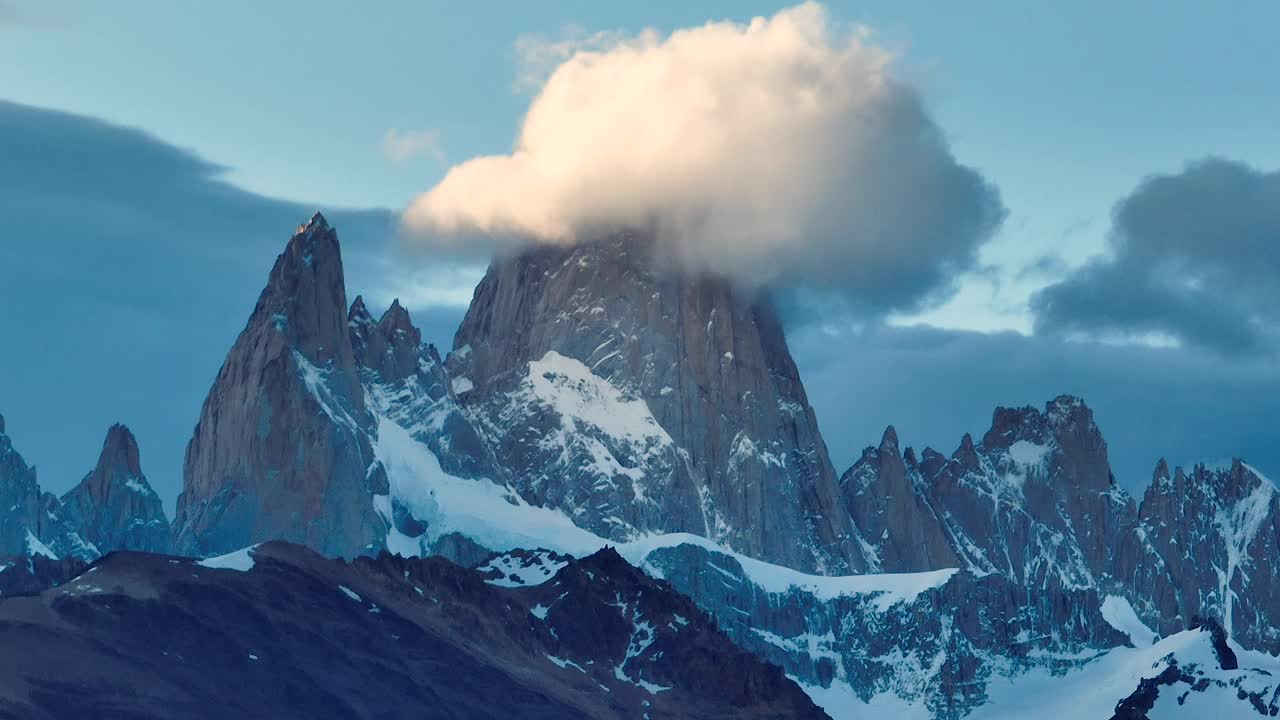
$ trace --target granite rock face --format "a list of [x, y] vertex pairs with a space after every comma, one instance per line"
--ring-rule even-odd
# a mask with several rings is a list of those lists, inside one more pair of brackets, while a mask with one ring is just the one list
[[109, 429], [97, 465], [76, 486], [62, 497], [63, 516], [78, 529], [82, 536], [103, 554], [116, 550], [131, 550], [160, 553], [169, 551], [171, 545], [170, 524], [164, 513], [161, 500], [142, 473], [138, 445], [131, 431], [123, 425], [116, 424]]
[[245, 328], [230, 351], [206, 399], [186, 455], [183, 492], [179, 498], [174, 525], [175, 547], [178, 552], [202, 555], [232, 550], [267, 540], [282, 539], [300, 542], [332, 556], [351, 556], [382, 547], [387, 522], [374, 508], [370, 497], [387, 492], [385, 473], [374, 460], [369, 438], [375, 422], [367, 407], [350, 334], [342, 264], [337, 234], [318, 212], [307, 224], [300, 226], [279, 258]]
[[14, 447], [7, 433], [4, 419], [0, 415], [0, 510], [0, 556], [27, 556], [40, 555], [53, 559], [69, 556], [90, 560], [100, 555], [98, 549], [84, 539], [66, 519], [60, 502], [53, 494], [42, 491], [36, 477], [35, 468], [29, 466]]
[[871, 571], [911, 572], [959, 566], [959, 561], [944, 523], [932, 505], [912, 451], [901, 452], [896, 432], [891, 425], [886, 429], [879, 446], [866, 448], [859, 459], [841, 476], [839, 483], [846, 510], [870, 545]]
[[412, 323], [408, 312], [396, 299], [375, 325], [361, 297], [357, 295], [348, 313], [348, 322], [355, 361], [362, 367], [374, 372], [382, 383], [393, 383], [417, 373], [421, 354], [421, 333]]
[[1160, 616], [1158, 626], [1166, 632], [1197, 617], [1215, 618], [1232, 638], [1247, 648], [1280, 652], [1280, 599], [1274, 591], [1280, 581], [1280, 495], [1273, 484], [1248, 465], [1237, 459], [1226, 469], [1211, 469], [1199, 464], [1188, 473], [1177, 467], [1171, 474], [1165, 461], [1160, 462], [1141, 505], [1140, 515], [1143, 540], [1160, 556], [1156, 564], [1169, 580], [1179, 613]]
[[531, 503], [561, 508], [581, 526], [619, 541], [647, 532], [689, 532], [708, 537], [749, 555], [798, 568], [834, 572], [865, 569], [870, 563], [842, 505], [836, 477], [774, 310], [766, 300], [718, 278], [686, 275], [660, 266], [647, 237], [620, 233], [572, 248], [540, 247], [494, 263], [479, 286], [457, 335], [447, 365], [464, 406], [473, 414], [522, 496]]

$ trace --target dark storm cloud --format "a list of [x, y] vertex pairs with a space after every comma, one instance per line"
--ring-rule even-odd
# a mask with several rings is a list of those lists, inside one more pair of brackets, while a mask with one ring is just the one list
[[1229, 353], [1274, 352], [1280, 339], [1280, 172], [1262, 172], [1235, 161], [1208, 159], [1189, 165], [1181, 174], [1150, 177], [1116, 206], [1110, 238], [1110, 257], [1093, 261], [1036, 294], [1032, 301], [1037, 331], [1091, 336], [1160, 334], [1175, 338], [1183, 343]]
[[[5, 309], [3, 351], [0, 355], [0, 406], [19, 451], [39, 466], [41, 483], [53, 491], [65, 490], [91, 468], [108, 424], [118, 420], [131, 425], [139, 437], [144, 467], [159, 491], [170, 501], [179, 489], [183, 451], [203, 399], [229, 347], [243, 327], [274, 260], [295, 227], [317, 208], [260, 197], [221, 181], [219, 167], [146, 134], [85, 117], [0, 101], [0, 303]], [[381, 298], [400, 292], [385, 267], [397, 219], [388, 211], [323, 209], [342, 239], [349, 292]], [[449, 342], [461, 309], [425, 313], [427, 339]], [[337, 172], [318, 160], [314, 172]]]

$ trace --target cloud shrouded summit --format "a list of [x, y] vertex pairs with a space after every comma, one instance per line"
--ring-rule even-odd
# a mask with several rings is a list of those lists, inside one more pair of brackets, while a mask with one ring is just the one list
[[651, 30], [632, 38], [597, 33], [553, 69], [531, 104], [512, 154], [475, 158], [453, 167], [439, 184], [415, 200], [404, 215], [407, 226], [434, 244], [502, 250], [528, 242], [572, 243], [619, 226], [655, 231], [665, 251], [691, 269], [711, 270], [755, 282], [810, 285], [843, 291], [862, 311], [913, 309], [946, 292], [956, 271], [972, 265], [977, 247], [989, 237], [1005, 215], [998, 193], [980, 174], [958, 163], [916, 91], [892, 77], [889, 53], [867, 42], [865, 32], [834, 29], [821, 6], [806, 4], [744, 24], [716, 22], [662, 36]]

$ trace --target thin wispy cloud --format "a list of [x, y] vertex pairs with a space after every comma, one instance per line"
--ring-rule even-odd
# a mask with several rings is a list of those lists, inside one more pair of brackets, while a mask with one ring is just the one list
[[430, 158], [443, 167], [447, 166], [447, 160], [441, 142], [439, 132], [433, 129], [417, 130], [405, 130], [390, 129], [384, 135], [380, 146], [385, 157], [395, 163], [402, 163], [421, 157]]
[[[517, 73], [515, 89], [519, 91], [537, 91], [559, 66], [580, 52], [596, 52], [605, 51], [626, 41], [626, 35], [618, 31], [609, 30], [590, 32], [581, 26], [572, 24], [564, 27], [557, 38], [549, 38], [536, 34], [524, 34], [518, 37], [515, 43], [515, 50], [517, 58]], [[651, 38], [656, 37], [654, 31], [648, 30], [643, 34]]]

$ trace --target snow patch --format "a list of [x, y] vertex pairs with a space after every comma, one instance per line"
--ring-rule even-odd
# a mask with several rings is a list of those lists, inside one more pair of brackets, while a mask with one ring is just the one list
[[37, 555], [41, 555], [54, 560], [58, 560], [58, 556], [46, 545], [42, 542], [28, 529], [26, 532], [26, 543], [28, 552], [27, 554], [32, 556]]
[[575, 432], [579, 423], [590, 425], [619, 440], [636, 443], [656, 442], [667, 445], [672, 444], [671, 438], [655, 419], [643, 399], [630, 397], [606, 380], [596, 375], [580, 362], [550, 350], [539, 360], [530, 362], [526, 388], [535, 397], [561, 414], [563, 429], [568, 432]]
[[134, 492], [145, 495], [151, 495], [155, 493], [151, 488], [137, 478], [131, 477], [126, 480], [125, 485], [126, 487]]
[[1246, 582], [1248, 578], [1245, 567], [1249, 562], [1247, 555], [1249, 546], [1267, 518], [1276, 487], [1259, 475], [1261, 482], [1246, 496], [1229, 509], [1221, 509], [1216, 513], [1214, 522], [1224, 542], [1227, 553], [1226, 568], [1218, 569], [1219, 585], [1219, 595], [1222, 605], [1222, 626], [1229, 636], [1233, 632], [1233, 603], [1236, 596], [1232, 583], [1237, 572], [1241, 572]]
[[208, 558], [198, 561], [197, 564], [208, 568], [233, 570], [243, 572], [251, 570], [255, 564], [253, 552], [259, 545], [254, 545], [226, 554]]
[[484, 574], [495, 572], [500, 573], [498, 578], [485, 580], [489, 584], [504, 587], [524, 587], [540, 585], [556, 575], [558, 571], [567, 565], [567, 561], [552, 559], [550, 551], [535, 551], [531, 557], [521, 557], [514, 555], [499, 555], [475, 569]]
[[1023, 440], [1018, 440], [1011, 445], [1007, 451], [1009, 458], [1015, 463], [1024, 467], [1038, 466], [1043, 463], [1051, 448], [1047, 445], [1042, 445]]
[[1105, 621], [1117, 630], [1127, 635], [1134, 646], [1138, 648], [1145, 648], [1151, 645], [1156, 636], [1139, 618], [1127, 599], [1119, 596], [1109, 595], [1104, 600], [1101, 606], [1101, 613]]
[[551, 662], [561, 668], [566, 668], [571, 667], [585, 674], [588, 672], [579, 665], [571, 660], [544, 653], [545, 657]]
[[451, 387], [452, 391], [456, 396], [467, 392], [475, 388], [473, 383], [468, 377], [456, 377], [451, 382]]
[[344, 585], [339, 585], [338, 589], [350, 599], [357, 602], [362, 602], [362, 597]]

